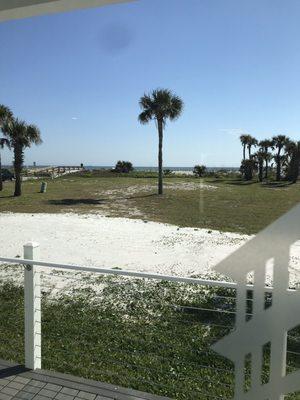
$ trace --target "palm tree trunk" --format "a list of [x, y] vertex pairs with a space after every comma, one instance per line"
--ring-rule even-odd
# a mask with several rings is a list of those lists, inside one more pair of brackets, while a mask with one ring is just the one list
[[292, 183], [296, 183], [298, 179], [299, 175], [300, 154], [300, 149], [298, 144], [297, 147], [294, 152], [293, 150], [289, 164], [287, 177]]
[[280, 181], [281, 175], [281, 170], [280, 155], [280, 151], [278, 151], [276, 162], [276, 180], [279, 181]]
[[243, 148], [243, 160], [247, 159], [246, 158], [246, 146], [244, 143]]
[[268, 179], [268, 160], [266, 160], [265, 176], [265, 179]]
[[18, 145], [14, 147], [14, 161], [15, 181], [15, 189], [14, 196], [16, 197], [21, 196], [22, 192], [22, 181], [21, 176], [23, 164], [23, 158], [24, 160], [23, 153], [23, 149], [22, 147]]
[[249, 155], [249, 159], [251, 159], [251, 146], [249, 146], [248, 149]]
[[295, 184], [297, 182], [299, 175], [299, 168], [300, 158], [299, 153], [296, 158], [295, 164], [294, 171], [293, 181], [291, 181]]
[[3, 189], [3, 185], [2, 174], [2, 168], [1, 153], [0, 155], [0, 191], [4, 190]]
[[17, 197], [21, 196], [22, 192], [21, 185], [21, 173], [19, 171], [15, 170], [15, 189], [14, 196]]
[[263, 180], [263, 162], [259, 162], [259, 181], [262, 182]]
[[158, 129], [159, 139], [158, 158], [158, 194], [161, 195], [163, 194], [163, 157], [162, 153], [163, 147], [163, 122], [162, 120], [158, 120]]

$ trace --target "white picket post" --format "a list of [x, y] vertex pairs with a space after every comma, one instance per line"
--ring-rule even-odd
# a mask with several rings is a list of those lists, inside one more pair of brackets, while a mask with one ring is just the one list
[[[41, 302], [40, 279], [40, 274], [38, 271], [39, 267], [32, 265], [25, 266], [24, 279], [25, 311], [25, 366], [30, 369], [41, 369]], [[39, 259], [39, 244], [31, 242], [24, 245], [24, 259], [32, 260]]]

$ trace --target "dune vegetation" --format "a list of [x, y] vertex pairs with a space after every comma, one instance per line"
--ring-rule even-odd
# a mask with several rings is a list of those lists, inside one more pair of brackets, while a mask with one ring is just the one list
[[212, 229], [249, 234], [256, 233], [287, 211], [299, 201], [300, 195], [299, 183], [292, 185], [287, 182], [270, 182], [262, 184], [254, 180], [250, 181], [245, 181], [237, 175], [225, 176], [221, 174], [198, 179], [192, 176], [177, 177], [172, 175], [165, 177], [165, 191], [164, 196], [157, 196], [157, 173], [133, 172], [129, 174], [120, 174], [107, 171], [86, 172], [65, 176], [54, 180], [46, 179], [48, 186], [47, 193], [41, 194], [40, 189], [41, 181], [33, 179], [23, 183], [23, 197], [11, 197], [13, 183], [7, 182], [1, 194], [0, 212], [51, 213], [65, 212], [86, 213], [100, 213], [108, 216], [136, 218], [174, 224], [179, 226]]

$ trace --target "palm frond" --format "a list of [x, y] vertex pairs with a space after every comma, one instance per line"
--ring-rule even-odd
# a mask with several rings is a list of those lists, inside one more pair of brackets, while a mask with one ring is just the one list
[[141, 113], [140, 114], [138, 118], [140, 123], [142, 124], [146, 124], [150, 122], [153, 119], [153, 115], [152, 111], [147, 109], [148, 110], [146, 110]]
[[280, 148], [281, 148], [289, 142], [291, 140], [285, 135], [276, 135], [278, 136], [274, 136], [272, 139], [273, 142], [275, 147]]
[[143, 110], [147, 109], [151, 109], [152, 107], [152, 101], [151, 96], [150, 96], [146, 94], [143, 94], [145, 95], [141, 97], [139, 104], [141, 109]]
[[5, 146], [6, 147], [9, 149], [11, 148], [9, 139], [5, 138], [0, 138], [0, 147], [2, 150]]
[[8, 107], [4, 105], [0, 104], [0, 124], [2, 124], [5, 120], [10, 119], [13, 117], [13, 114], [9, 107]]
[[41, 136], [39, 128], [34, 125], [29, 125], [24, 121], [17, 118], [7, 121], [3, 124], [2, 129], [4, 135], [8, 137], [10, 141], [12, 147], [20, 146], [25, 148], [29, 147], [33, 144], [38, 144], [42, 143]]
[[139, 121], [144, 124], [155, 118], [157, 121], [161, 121], [165, 126], [167, 119], [173, 120], [177, 118], [181, 115], [183, 108], [183, 101], [179, 97], [175, 95], [168, 89], [157, 89], [153, 90], [151, 94], [146, 94], [141, 98], [139, 103], [141, 108], [143, 111], [139, 117]]
[[39, 128], [35, 125], [31, 124], [32, 125], [28, 125], [26, 131], [26, 135], [30, 143], [30, 145], [33, 144], [37, 145], [42, 144], [41, 133]]
[[172, 120], [179, 118], [183, 111], [184, 105], [183, 101], [177, 96], [173, 96], [171, 99], [170, 110], [169, 114], [169, 118]]
[[252, 136], [248, 134], [244, 134], [240, 136], [240, 140], [242, 144], [243, 145], [247, 145], [251, 137]]
[[261, 148], [264, 149], [265, 152], [267, 152], [269, 148], [272, 150], [274, 150], [274, 144], [273, 140], [269, 139], [265, 139], [263, 140], [262, 140], [258, 143]]

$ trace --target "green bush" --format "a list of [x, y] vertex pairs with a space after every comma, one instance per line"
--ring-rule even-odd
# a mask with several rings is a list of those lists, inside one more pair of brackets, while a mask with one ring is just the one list
[[206, 172], [207, 169], [205, 165], [196, 165], [193, 170], [194, 175], [198, 177], [203, 177]]
[[127, 161], [118, 161], [116, 164], [114, 169], [113, 172], [122, 173], [126, 173], [126, 174], [134, 170], [133, 165], [131, 162]]
[[2, 172], [2, 179], [3, 181], [12, 180], [14, 178], [14, 174], [9, 170], [7, 169], [3, 169]]

